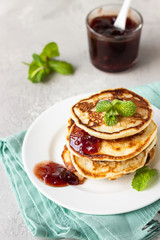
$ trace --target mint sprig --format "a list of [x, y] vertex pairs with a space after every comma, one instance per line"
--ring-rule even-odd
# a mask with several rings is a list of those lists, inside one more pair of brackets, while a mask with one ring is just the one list
[[124, 101], [116, 99], [115, 99], [111, 102], [112, 101], [103, 100], [99, 101], [96, 106], [96, 110], [98, 113], [105, 112], [104, 116], [104, 120], [107, 126], [112, 126], [116, 124], [118, 120], [117, 116], [120, 115], [124, 117], [128, 117], [133, 115], [136, 111], [137, 108], [135, 104], [131, 101]]
[[28, 78], [31, 82], [36, 83], [42, 82], [45, 76], [49, 75], [51, 73], [56, 72], [60, 74], [66, 74], [64, 75], [71, 74], [72, 74], [74, 70], [72, 65], [64, 61], [60, 61], [53, 58], [60, 56], [58, 46], [55, 42], [50, 42], [45, 46], [43, 50], [39, 55], [35, 53], [32, 56], [33, 60], [30, 64], [23, 62], [24, 64], [29, 66], [28, 74]]
[[153, 177], [158, 175], [158, 171], [155, 169], [150, 169], [150, 167], [148, 166], [144, 166], [146, 167], [143, 167], [137, 170], [135, 175], [132, 181], [132, 186], [135, 190], [140, 191], [144, 190], [147, 186], [149, 181], [150, 181], [151, 177], [152, 179]]

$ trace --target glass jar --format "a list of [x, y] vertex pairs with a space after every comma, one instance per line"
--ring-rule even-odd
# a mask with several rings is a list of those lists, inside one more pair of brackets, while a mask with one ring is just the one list
[[127, 69], [133, 66], [137, 61], [139, 45], [142, 27], [143, 25], [143, 20], [141, 15], [139, 12], [132, 8], [129, 9], [126, 24], [126, 29], [124, 30], [112, 27], [122, 5], [115, 5], [107, 5], [98, 7], [92, 10], [88, 15], [86, 21], [88, 37], [90, 58], [93, 65], [99, 69], [108, 72], [119, 72]]

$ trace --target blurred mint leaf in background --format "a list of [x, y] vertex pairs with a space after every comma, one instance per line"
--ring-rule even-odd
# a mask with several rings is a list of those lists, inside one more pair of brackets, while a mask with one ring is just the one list
[[55, 42], [49, 42], [44, 48], [41, 54], [40, 55], [36, 54], [37, 53], [32, 54], [33, 61], [29, 64], [30, 63], [21, 62], [24, 64], [28, 66], [29, 66], [28, 74], [28, 78], [31, 82], [36, 83], [42, 82], [45, 77], [51, 73], [56, 72], [60, 74], [66, 75], [69, 74], [73, 74], [74, 70], [72, 65], [71, 64], [64, 61], [60, 61], [53, 58], [60, 56], [58, 46]]
[[59, 51], [58, 46], [55, 42], [51, 42], [47, 44], [44, 48], [41, 54], [40, 53], [40, 57], [43, 61], [44, 60], [47, 58], [45, 57], [50, 58], [58, 57], [60, 55]]
[[73, 73], [73, 69], [72, 65], [68, 63], [63, 61], [53, 60], [49, 60], [49, 67], [53, 70], [61, 74], [67, 75], [65, 74], [71, 74]]

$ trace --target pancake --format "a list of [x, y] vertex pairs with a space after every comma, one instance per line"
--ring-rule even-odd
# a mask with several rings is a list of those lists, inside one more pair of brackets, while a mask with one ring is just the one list
[[[102, 91], [87, 98], [81, 100], [72, 106], [71, 111], [71, 116], [77, 126], [87, 132], [92, 136], [103, 139], [116, 139], [134, 135], [140, 132], [148, 126], [151, 120], [153, 115], [151, 106], [149, 102], [145, 99], [139, 95], [129, 90], [122, 88], [115, 89], [110, 89]], [[97, 104], [100, 100], [107, 100], [111, 101], [117, 99], [127, 101], [132, 101], [136, 105], [137, 109], [135, 114], [129, 117], [123, 117], [119, 115], [118, 118], [118, 122], [113, 126], [107, 126], [104, 121], [104, 112], [98, 113], [95, 108]]]
[[[150, 123], [143, 131], [142, 131], [136, 135], [118, 139], [112, 140], [106, 140], [104, 139], [100, 140], [100, 142], [98, 152], [92, 153], [93, 154], [87, 153], [87, 154], [83, 151], [83, 147], [82, 143], [79, 144], [81, 144], [78, 150], [77, 149], [77, 145], [73, 144], [78, 140], [75, 140], [81, 137], [85, 137], [80, 135], [81, 131], [75, 124], [71, 118], [68, 122], [67, 144], [68, 149], [70, 150], [72, 154], [77, 155], [75, 156], [90, 158], [88, 159], [99, 161], [123, 161], [133, 157], [137, 155], [143, 151], [144, 149], [148, 147], [155, 137], [157, 132], [157, 128], [156, 125], [152, 119]], [[89, 138], [89, 139], [84, 140], [89, 142], [92, 138], [89, 134]], [[87, 132], [85, 136], [88, 136]]]
[[86, 178], [99, 179], [107, 178], [112, 180], [120, 177], [124, 175], [124, 174], [128, 174], [134, 172], [138, 169], [144, 166], [147, 160], [147, 159], [149, 155], [150, 161], [153, 159], [154, 155], [154, 146], [156, 142], [157, 138], [155, 138], [149, 146], [139, 154], [136, 156], [130, 159], [123, 161], [119, 162], [115, 161], [95, 161], [88, 159], [80, 157], [74, 156], [76, 155], [71, 154], [71, 159], [74, 166], [79, 173]]
[[148, 154], [146, 161], [144, 166], [146, 166], [150, 164], [153, 159], [155, 155], [155, 145]]
[[[143, 165], [145, 166], [149, 164], [153, 159], [155, 154], [155, 147], [153, 147], [149, 152], [147, 156], [147, 159], [145, 164]], [[115, 175], [115, 176], [108, 179], [113, 180], [114, 180], [118, 178], [124, 176], [122, 175], [127, 175], [125, 174], [118, 174], [120, 175]]]
[[[155, 147], [153, 147], [148, 153], [146, 161], [144, 165], [145, 166], [146, 166], [153, 160], [155, 153]], [[121, 174], [117, 175], [113, 176], [115, 177], [109, 178], [110, 180], [114, 180], [126, 174]]]
[[79, 173], [75, 168], [71, 160], [71, 155], [69, 151], [66, 146], [67, 145], [65, 145], [61, 156], [66, 168], [70, 171], [74, 173], [78, 178], [81, 184], [82, 183], [83, 183], [85, 179], [85, 177], [80, 174]]

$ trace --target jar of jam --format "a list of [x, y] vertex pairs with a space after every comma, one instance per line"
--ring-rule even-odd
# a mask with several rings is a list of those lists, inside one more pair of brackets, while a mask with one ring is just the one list
[[138, 52], [141, 33], [143, 22], [142, 16], [135, 9], [131, 8], [129, 9], [128, 14], [126, 21], [126, 25], [125, 30], [118, 28], [114, 27], [114, 23], [120, 10], [121, 5], [107, 5], [99, 7], [92, 10], [88, 15], [86, 21], [88, 37], [90, 58], [93, 65], [99, 69], [108, 72], [119, 72], [127, 69], [133, 66], [137, 61]]

